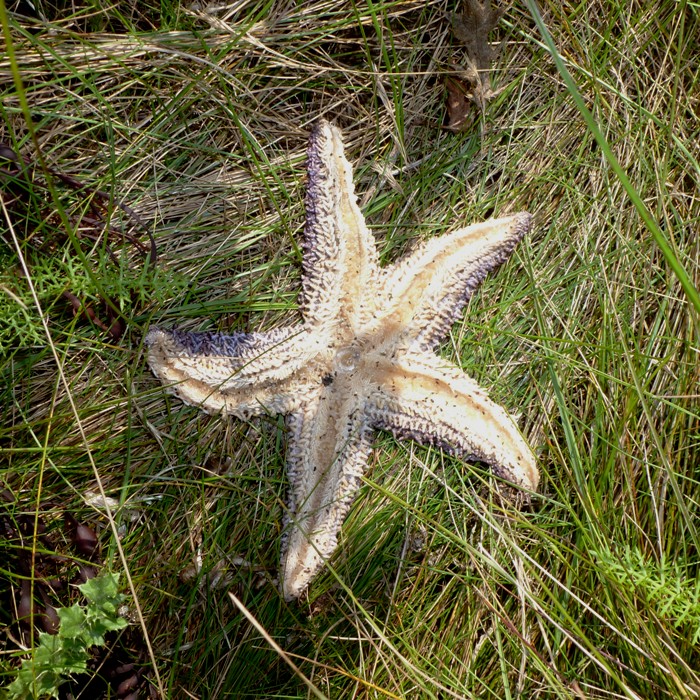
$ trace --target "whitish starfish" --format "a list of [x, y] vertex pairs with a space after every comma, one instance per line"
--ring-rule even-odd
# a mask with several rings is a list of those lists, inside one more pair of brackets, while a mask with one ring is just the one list
[[433, 352], [489, 270], [506, 260], [529, 227], [530, 214], [521, 213], [471, 226], [426, 241], [409, 256], [388, 267], [380, 269], [375, 243], [355, 199], [352, 168], [345, 156], [341, 134], [337, 128], [321, 120], [311, 135], [308, 153], [308, 175], [301, 306], [304, 322], [298, 326], [251, 334], [190, 333], [152, 328], [146, 338], [150, 368], [179, 398], [206, 411], [246, 419], [259, 414], [287, 414], [287, 471], [290, 487], [282, 547], [281, 588], [287, 601], [299, 597], [336, 549], [339, 531], [366, 470], [374, 429], [380, 429], [489, 464], [498, 475], [526, 489], [535, 491], [539, 478], [534, 456], [507, 412], [488, 398], [485, 390], [453, 364]]

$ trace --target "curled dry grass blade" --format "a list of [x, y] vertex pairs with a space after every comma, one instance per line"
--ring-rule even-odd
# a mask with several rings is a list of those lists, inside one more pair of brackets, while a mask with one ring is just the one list
[[[541, 3], [550, 49], [531, 14], [513, 5], [492, 35], [501, 44], [490, 80], [496, 94], [472, 129], [456, 134], [443, 129], [445, 74], [465, 58], [448, 21], [455, 7], [441, 1], [276, 3], [244, 0], [217, 8], [173, 5], [134, 16], [131, 5], [92, 3], [52, 21], [50, 32], [11, 15], [5, 22], [23, 86], [17, 92], [7, 54], [0, 58], [0, 138], [19, 154], [40, 153], [46, 164], [128, 204], [153, 231], [159, 250], [158, 274], [122, 298], [133, 324], [117, 341], [55, 302], [61, 290], [35, 277], [39, 304], [30, 301], [12, 247], [2, 249], [0, 296], [24, 305], [23, 323], [36, 324], [42, 340], [8, 347], [0, 361], [0, 481], [21, 496], [24, 512], [37, 512], [45, 499], [57, 500], [98, 532], [105, 555], [130, 574], [153, 654], [166, 697], [306, 697], [307, 687], [226, 596], [229, 589], [321, 694], [330, 697], [692, 698], [700, 694], [696, 593], [700, 451], [698, 329], [692, 306], [699, 273], [698, 77], [692, 66], [699, 19], [694, 4], [625, 2]], [[518, 509], [480, 469], [381, 434], [372, 469], [343, 531], [344, 542], [305, 607], [286, 607], [274, 587], [284, 491], [284, 422], [273, 418], [248, 425], [205, 416], [170, 399], [144, 368], [139, 333], [154, 321], [192, 329], [259, 330], [287, 323], [295, 317], [303, 217], [304, 155], [308, 126], [321, 115], [343, 127], [360, 198], [387, 262], [425, 238], [464, 222], [524, 209], [535, 213], [535, 231], [511, 262], [481, 288], [443, 349], [515, 413], [540, 457], [543, 487], [529, 508]], [[102, 269], [71, 242], [49, 260], [93, 288], [118, 288], [117, 269]], [[99, 485], [120, 503], [111, 522], [85, 500]], [[11, 679], [17, 647], [3, 636], [0, 669]], [[59, 195], [44, 200], [58, 227], [71, 228]], [[0, 596], [7, 601], [20, 586], [15, 572], [2, 571]], [[659, 226], [654, 231], [641, 220], [634, 196]], [[574, 82], [566, 83], [551, 46]]]

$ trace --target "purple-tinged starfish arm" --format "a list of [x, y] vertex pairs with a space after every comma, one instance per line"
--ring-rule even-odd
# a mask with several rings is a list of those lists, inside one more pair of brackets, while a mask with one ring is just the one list
[[366, 412], [374, 428], [388, 430], [400, 438], [410, 438], [427, 445], [432, 445], [468, 460], [477, 460], [488, 464], [496, 474], [529, 491], [536, 491], [539, 480], [539, 475], [532, 450], [522, 437], [513, 419], [504, 409], [489, 398], [485, 390], [453, 364], [433, 354], [413, 352], [405, 355], [393, 362], [377, 366], [373, 373], [376, 388], [367, 401]]
[[367, 421], [352, 387], [354, 376], [336, 378], [334, 387], [325, 386], [312, 398], [308, 397], [300, 408], [288, 416], [287, 470], [290, 486], [285, 519], [286, 527], [282, 542], [281, 573], [281, 586], [284, 597], [288, 600], [299, 597], [335, 550], [342, 525], [361, 483], [361, 478], [367, 466], [374, 431]]
[[283, 328], [264, 333], [238, 333], [229, 335], [209, 332], [193, 333], [152, 328], [143, 340], [149, 349], [148, 362], [152, 370], [167, 386], [168, 390], [189, 405], [195, 405], [210, 413], [222, 413], [243, 419], [264, 413], [288, 413], [300, 402], [300, 379], [297, 375], [300, 369], [312, 363], [318, 351], [317, 342], [300, 326], [296, 328]]
[[352, 168], [345, 155], [339, 130], [323, 120], [312, 132], [308, 152], [308, 187], [306, 201], [306, 224], [304, 232], [301, 309], [308, 327], [317, 325], [324, 329], [329, 325], [347, 327], [348, 333], [358, 330], [366, 321], [369, 313], [359, 301], [373, 297], [377, 292], [378, 260], [374, 238], [368, 228], [357, 204], [352, 177]]
[[405, 329], [405, 346], [411, 345], [419, 349], [432, 350], [447, 333], [474, 291], [491, 270], [508, 259], [518, 242], [529, 229], [531, 218], [529, 213], [519, 213], [508, 217], [490, 220], [463, 228], [449, 234], [430, 239], [411, 254], [386, 270], [386, 276], [377, 305], [382, 311], [382, 323], [386, 324], [393, 320], [397, 328]]

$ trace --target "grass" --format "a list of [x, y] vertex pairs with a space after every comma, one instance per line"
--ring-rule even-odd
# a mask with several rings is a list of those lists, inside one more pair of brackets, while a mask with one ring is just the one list
[[[52, 32], [11, 14], [2, 21], [16, 58], [0, 57], [0, 139], [31, 160], [30, 214], [13, 217], [16, 241], [3, 229], [0, 280], [0, 485], [15, 494], [9, 516], [40, 515], [61, 538], [53, 517], [62, 507], [100, 531], [103, 561], [130, 579], [130, 614], [134, 652], [160, 697], [308, 697], [311, 691], [289, 663], [329, 698], [698, 698], [700, 441], [698, 286], [700, 282], [697, 50], [698, 5], [673, 2], [540, 3], [541, 23], [525, 6], [512, 6], [491, 39], [503, 42], [492, 77], [501, 92], [463, 134], [444, 131], [444, 75], [465, 60], [451, 36], [447, 2], [237, 2], [209, 15], [173, 3], [155, 7], [98, 1], [69, 8], [43, 4]], [[370, 472], [349, 516], [332, 566], [316, 580], [307, 604], [287, 606], [274, 588], [284, 497], [284, 422], [278, 417], [247, 424], [207, 416], [170, 398], [145, 368], [141, 337], [151, 323], [228, 331], [270, 329], [297, 319], [306, 137], [312, 120], [324, 115], [343, 127], [362, 205], [387, 263], [422, 239], [492, 215], [527, 209], [535, 215], [535, 229], [507, 264], [485, 281], [442, 349], [513, 412], [538, 455], [542, 488], [528, 509], [503, 496], [487, 472], [434, 451], [378, 433]], [[0, 641], [0, 672], [9, 684], [20, 662], [12, 605], [21, 578], [8, 545], [0, 570], [0, 621], [12, 631]], [[126, 330], [116, 338], [70, 308], [65, 290], [92, 304], [99, 320], [122, 314]], [[99, 211], [116, 233], [109, 241], [85, 234], [96, 189], [112, 197]], [[101, 490], [119, 502], [110, 515], [88, 504], [88, 493]], [[148, 232], [156, 238], [158, 263], [147, 265]], [[148, 231], [113, 204], [114, 200], [131, 206]], [[69, 174], [92, 190], [69, 187], [55, 173]], [[229, 589], [259, 624], [263, 635], [226, 593]], [[29, 280], [20, 273], [20, 252], [29, 267]]]

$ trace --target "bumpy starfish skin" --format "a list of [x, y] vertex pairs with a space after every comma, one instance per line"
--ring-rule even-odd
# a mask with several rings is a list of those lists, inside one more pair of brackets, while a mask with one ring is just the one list
[[185, 333], [154, 328], [146, 335], [152, 371], [182, 400], [210, 412], [246, 419], [265, 413], [286, 413], [288, 430], [287, 467], [290, 489], [282, 547], [281, 588], [287, 601], [300, 596], [336, 548], [338, 535], [367, 465], [374, 430], [381, 429], [440, 448], [464, 458], [486, 462], [500, 476], [527, 490], [536, 490], [539, 478], [534, 456], [507, 412], [488, 398], [485, 391], [455, 365], [433, 353], [438, 341], [444, 337], [474, 290], [490, 270], [507, 259], [530, 225], [530, 214], [522, 213], [473, 225], [427, 241], [406, 258], [387, 268], [380, 268], [374, 240], [357, 205], [351, 174], [339, 130], [323, 120], [312, 132], [309, 149], [301, 309], [305, 321], [297, 327], [252, 334]]

